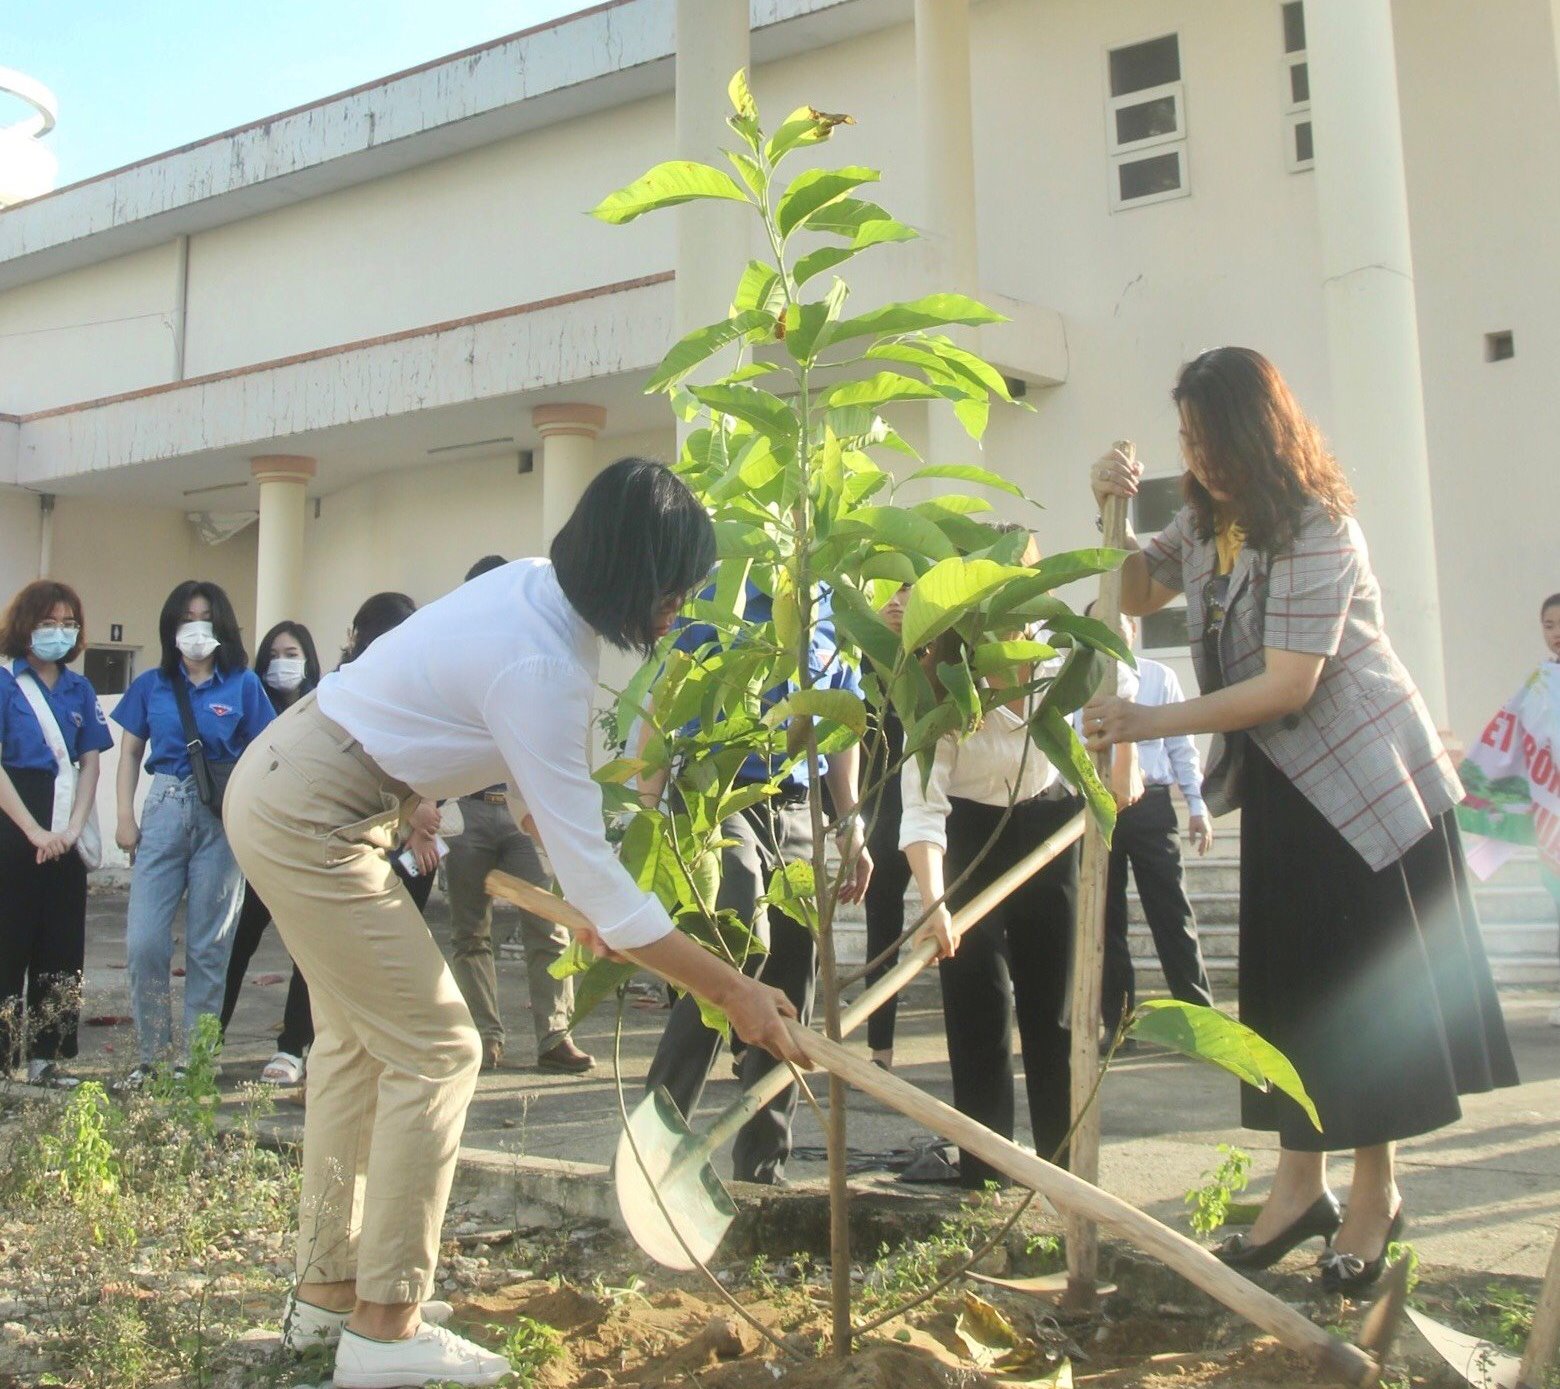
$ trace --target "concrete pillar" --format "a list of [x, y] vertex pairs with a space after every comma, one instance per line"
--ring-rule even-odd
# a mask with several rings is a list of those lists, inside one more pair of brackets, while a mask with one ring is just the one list
[[[978, 297], [979, 280], [970, 59], [969, 0], [916, 0], [914, 12], [917, 96], [923, 157], [920, 225], [935, 249], [930, 281], [916, 292], [952, 291]], [[969, 438], [946, 401], [927, 402], [926, 459], [937, 464], [977, 462], [981, 448]], [[978, 330], [956, 325], [943, 331], [965, 350], [980, 351]]]
[[915, 0], [915, 32], [917, 91], [923, 154], [921, 226], [937, 238], [940, 253], [939, 282], [934, 288], [974, 295], [978, 285], [978, 263], [970, 57], [969, 0]]
[[[727, 87], [735, 71], [750, 68], [748, 0], [677, 0], [675, 128], [677, 158], [699, 160], [727, 170], [729, 166], [719, 150], [734, 136], [724, 122], [730, 111]], [[731, 202], [700, 202], [681, 206], [674, 210], [676, 230], [675, 332], [679, 335], [727, 317], [732, 296], [749, 256], [749, 231], [753, 210]]]
[[1306, 30], [1316, 156], [1315, 177], [1323, 261], [1323, 288], [1333, 404], [1330, 439], [1359, 496], [1359, 515], [1382, 588], [1389, 635], [1441, 727], [1447, 725], [1447, 709], [1440, 604], [1401, 125], [1390, 0], [1306, 0]]
[[259, 490], [255, 628], [251, 639], [256, 642], [277, 622], [301, 617], [304, 584], [304, 538], [307, 484], [316, 472], [315, 459], [301, 456], [273, 455], [252, 458], [251, 468]]
[[532, 423], [542, 437], [541, 479], [542, 501], [541, 553], [545, 554], [553, 538], [572, 513], [583, 492], [597, 472], [595, 442], [606, 422], [606, 413], [603, 407], [587, 404], [549, 404], [532, 408]]

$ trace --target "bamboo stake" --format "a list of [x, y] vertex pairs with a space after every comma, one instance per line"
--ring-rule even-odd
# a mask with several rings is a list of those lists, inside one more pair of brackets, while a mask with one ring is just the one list
[[1545, 1382], [1546, 1368], [1555, 1361], [1560, 1347], [1560, 1231], [1556, 1238], [1533, 1317], [1531, 1329], [1518, 1374], [1519, 1389], [1541, 1389]]
[[1061, 1210], [1107, 1226], [1312, 1363], [1348, 1384], [1373, 1385], [1380, 1367], [1363, 1349], [1329, 1334], [1289, 1305], [1223, 1264], [1208, 1250], [1124, 1201], [1016, 1146], [985, 1126], [807, 1028], [789, 1022], [791, 1039], [816, 1064], [980, 1158], [1012, 1179], [1040, 1193]]
[[[1097, 1184], [1100, 1134], [1100, 1106], [1089, 1103], [1095, 1092], [1100, 1063], [1097, 1038], [1100, 1024], [1106, 905], [1110, 850], [1097, 823], [1090, 817], [1083, 843], [1074, 945], [1070, 1017], [1071, 1039], [1071, 1116], [1074, 1127], [1069, 1153], [1069, 1169], [1084, 1181]], [[1069, 1281], [1065, 1302], [1072, 1309], [1089, 1310], [1095, 1305], [1098, 1262], [1098, 1235], [1092, 1220], [1082, 1214], [1067, 1218], [1066, 1245]], [[1094, 616], [1113, 627], [1120, 618], [1121, 576], [1118, 568], [1102, 574]], [[1103, 543], [1108, 547], [1124, 548], [1126, 527], [1126, 497], [1108, 496], [1102, 512]], [[1102, 781], [1109, 785], [1111, 750], [1091, 754]], [[1117, 687], [1117, 667], [1113, 661], [1107, 669], [1100, 693], [1115, 694]], [[1136, 452], [1130, 441], [1120, 441], [1115, 445], [1131, 459]]]

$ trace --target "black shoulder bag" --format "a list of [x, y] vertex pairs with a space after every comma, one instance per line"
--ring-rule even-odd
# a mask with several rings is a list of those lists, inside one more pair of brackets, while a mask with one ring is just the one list
[[198, 731], [188, 691], [188, 683], [182, 671], [176, 671], [171, 682], [177, 702], [194, 780], [199, 800], [220, 820], [223, 797], [235, 762], [216, 762], [207, 757], [205, 747]]

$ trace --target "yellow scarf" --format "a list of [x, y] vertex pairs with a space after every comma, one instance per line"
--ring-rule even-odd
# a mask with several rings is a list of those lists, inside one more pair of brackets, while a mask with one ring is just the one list
[[1214, 540], [1216, 548], [1217, 565], [1216, 574], [1225, 575], [1231, 572], [1245, 542], [1245, 533], [1239, 525], [1231, 521], [1221, 521], [1216, 524]]

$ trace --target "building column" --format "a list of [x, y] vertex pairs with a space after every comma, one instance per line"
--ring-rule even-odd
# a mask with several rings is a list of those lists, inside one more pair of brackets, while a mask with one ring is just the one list
[[917, 92], [923, 160], [920, 224], [937, 238], [940, 265], [937, 289], [975, 295], [978, 284], [978, 259], [970, 53], [969, 0], [915, 0], [915, 37]]
[[595, 442], [607, 421], [604, 407], [587, 404], [549, 404], [532, 408], [532, 423], [542, 437], [541, 478], [542, 514], [541, 553], [545, 554], [557, 532], [569, 518], [584, 491], [597, 472]]
[[300, 619], [304, 585], [304, 540], [307, 483], [316, 475], [316, 460], [305, 456], [273, 455], [251, 458], [251, 470], [259, 489], [259, 507], [256, 588], [255, 642], [278, 621]]
[[1440, 727], [1448, 720], [1434, 527], [1400, 114], [1390, 0], [1306, 0], [1306, 31], [1316, 157], [1315, 174], [1323, 263], [1323, 287], [1333, 407], [1330, 440], [1359, 497], [1359, 515], [1382, 589], [1389, 634]]
[[[676, 0], [675, 140], [677, 157], [728, 168], [720, 151], [732, 134], [725, 123], [730, 108], [727, 87], [735, 72], [750, 68], [748, 0]], [[727, 317], [734, 290], [749, 258], [750, 208], [735, 203], [711, 201], [681, 205], [674, 210], [676, 232], [675, 331], [677, 336]]]

